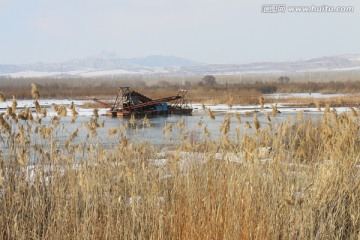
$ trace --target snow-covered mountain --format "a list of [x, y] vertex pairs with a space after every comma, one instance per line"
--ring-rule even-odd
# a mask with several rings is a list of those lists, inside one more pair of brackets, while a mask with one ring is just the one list
[[244, 64], [210, 64], [202, 66], [197, 66], [189, 67], [187, 70], [193, 74], [201, 74], [206, 72], [206, 74], [221, 75], [234, 75], [248, 73], [285, 73], [308, 72], [314, 72], [343, 71], [360, 70], [360, 54], [351, 54], [347, 55], [344, 55], [311, 59], [303, 60], [290, 61], [280, 62], [263, 62]]
[[0, 76], [19, 77], [86, 77], [108, 76], [129, 75], [179, 75], [183, 76], [190, 75], [203, 75], [207, 74], [220, 75], [233, 75], [251, 73], [278, 73], [321, 71], [337, 71], [360, 70], [360, 54], [351, 54], [335, 56], [304, 60], [277, 62], [263, 62], [244, 64], [204, 64], [173, 56], [166, 56], [156, 55], [139, 58], [122, 58], [111, 52], [104, 51], [99, 54], [84, 58], [75, 59], [59, 63], [46, 63], [22, 64], [18, 65], [10, 64], [0, 64]]
[[195, 62], [182, 58], [171, 56], [167, 56], [155, 55], [139, 58], [119, 58], [116, 54], [111, 52], [104, 51], [100, 53], [100, 54], [84, 58], [71, 60], [63, 63], [61, 63], [65, 68], [70, 70], [77, 69], [85, 68], [101, 70], [112, 70], [126, 68], [158, 68], [175, 67], [194, 66], [200, 64]]

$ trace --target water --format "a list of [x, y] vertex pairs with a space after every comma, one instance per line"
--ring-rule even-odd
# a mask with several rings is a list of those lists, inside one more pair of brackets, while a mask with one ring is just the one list
[[[150, 117], [151, 127], [146, 126], [141, 118], [137, 118], [134, 125], [130, 124], [129, 118], [112, 118], [104, 116], [99, 117], [98, 122], [104, 122], [104, 128], [97, 128], [97, 133], [95, 137], [91, 137], [86, 127], [83, 123], [88, 122], [93, 116], [92, 109], [81, 108], [86, 101], [79, 101], [75, 101], [76, 109], [79, 113], [79, 116], [74, 124], [71, 124], [71, 112], [68, 108], [68, 117], [62, 117], [58, 128], [56, 128], [54, 135], [55, 139], [61, 144], [65, 143], [76, 129], [79, 129], [78, 136], [74, 139], [74, 143], [99, 143], [106, 147], [110, 147], [118, 144], [121, 140], [118, 134], [109, 137], [108, 131], [113, 128], [120, 129], [127, 124], [130, 127], [123, 131], [124, 136], [132, 142], [140, 142], [145, 141], [157, 145], [167, 145], [171, 142], [176, 145], [180, 136], [186, 135], [194, 140], [200, 140], [205, 138], [203, 132], [205, 125], [209, 131], [211, 138], [216, 140], [220, 135], [220, 128], [227, 113], [231, 115], [230, 137], [235, 136], [235, 128], [238, 127], [242, 133], [245, 131], [245, 122], [249, 122], [253, 126], [253, 111], [257, 112], [258, 119], [262, 127], [269, 123], [264, 114], [266, 111], [271, 117], [271, 105], [267, 104], [262, 112], [258, 105], [248, 106], [235, 105], [230, 109], [228, 105], [207, 105], [206, 107], [210, 109], [215, 116], [214, 120], [207, 116], [207, 111], [203, 110], [201, 104], [191, 104], [194, 109], [193, 114], [189, 116], [171, 115], [162, 115]], [[275, 118], [272, 117], [271, 123], [277, 125], [292, 115], [294, 120], [300, 110], [304, 110], [304, 117], [313, 118], [321, 115], [313, 108], [286, 108], [279, 106], [282, 112]], [[67, 107], [71, 100], [43, 100], [39, 101], [42, 106], [47, 108], [48, 116], [41, 121], [43, 126], [51, 126], [50, 119], [57, 114], [50, 108], [51, 103], [63, 104]], [[45, 146], [49, 144], [38, 134], [31, 134], [31, 144], [37, 144], [41, 146]], [[22, 108], [33, 105], [33, 101], [29, 100], [18, 101], [18, 107]], [[6, 112], [6, 107], [11, 105], [11, 101], [0, 103], [0, 112]], [[163, 135], [164, 128], [167, 124], [171, 124], [173, 131]], [[177, 123], [183, 121], [185, 125], [184, 129], [181, 133]], [[241, 122], [240, 125], [234, 116], [235, 112], [241, 116]], [[106, 109], [99, 109], [99, 114], [105, 114]], [[254, 132], [251, 128], [247, 133], [251, 134]], [[19, 121], [26, 126], [26, 121]], [[16, 128], [16, 124], [13, 124], [13, 128]], [[201, 126], [198, 122], [202, 122]]]
[[[195, 142], [209, 138], [203, 133], [206, 126], [210, 134], [210, 139], [217, 140], [221, 135], [220, 129], [227, 115], [231, 116], [231, 121], [229, 135], [231, 139], [235, 139], [235, 129], [238, 128], [242, 134], [255, 134], [253, 129], [245, 130], [245, 125], [247, 121], [253, 127], [254, 117], [252, 112], [240, 113], [241, 120], [240, 124], [234, 114], [227, 111], [221, 111], [213, 112], [215, 119], [211, 119], [204, 110], [196, 110], [191, 116], [169, 115], [163, 115], [148, 117], [152, 126], [147, 126], [141, 117], [135, 119], [135, 123], [131, 124], [130, 118], [113, 118], [105, 116], [101, 116], [97, 119], [99, 123], [104, 122], [104, 127], [96, 128], [96, 134], [92, 136], [84, 123], [90, 121], [94, 116], [79, 116], [75, 123], [71, 123], [72, 117], [61, 117], [58, 127], [54, 128], [52, 137], [42, 138], [40, 133], [35, 133], [35, 124], [31, 125], [32, 130], [29, 137], [31, 141], [29, 151], [30, 163], [35, 163], [39, 161], [35, 150], [35, 146], [42, 149], [43, 152], [51, 152], [52, 142], [56, 142], [54, 148], [60, 151], [60, 154], [67, 152], [65, 144], [75, 131], [78, 129], [77, 137], [70, 142], [75, 147], [81, 145], [83, 149], [87, 148], [91, 145], [95, 146], [99, 145], [110, 149], [117, 146], [125, 139], [130, 142], [135, 143], [147, 142], [161, 147], [166, 146], [175, 146], [181, 143], [182, 138]], [[290, 117], [296, 122], [298, 111], [284, 111], [276, 117], [271, 117], [271, 122], [274, 129], [280, 124]], [[9, 152], [6, 134], [1, 134], [0, 149], [0, 155], [5, 157]], [[258, 119], [262, 128], [269, 124], [264, 112], [256, 112]], [[303, 118], [317, 119], [322, 113], [314, 112], [303, 112]], [[42, 119], [41, 126], [53, 127], [50, 116]], [[109, 130], [113, 128], [118, 129], [118, 133], [109, 137]], [[83, 159], [88, 157], [76, 151], [76, 159]], [[19, 119], [19, 124], [23, 124], [25, 132], [29, 123]], [[17, 134], [17, 124], [11, 123], [13, 133]], [[172, 125], [172, 131], [168, 131], [164, 135], [164, 128], [169, 125]], [[271, 109], [265, 110], [271, 116]], [[129, 127], [125, 128], [126, 124]], [[183, 127], [178, 126], [183, 124]]]
[[[227, 115], [231, 116], [231, 121], [229, 133], [229, 138], [234, 139], [238, 128], [241, 133], [254, 134], [254, 129], [245, 129], [246, 122], [253, 126], [255, 111], [262, 129], [269, 124], [265, 114], [272, 115], [272, 106], [269, 104], [265, 105], [265, 109], [261, 111], [258, 105], [250, 106], [235, 105], [231, 108], [227, 105], [207, 105], [206, 108], [210, 109], [216, 118], [211, 120], [207, 110], [202, 110], [202, 104], [193, 104], [193, 114], [189, 116], [173, 115], [160, 115], [148, 117], [152, 126], [147, 126], [141, 117], [135, 119], [134, 125], [129, 118], [113, 118], [105, 116], [106, 109], [98, 109], [101, 115], [98, 119], [99, 123], [104, 123], [104, 127], [97, 128], [95, 136], [91, 135], [84, 123], [94, 118], [92, 109], [81, 108], [84, 101], [78, 101], [76, 107], [76, 111], [80, 114], [74, 124], [72, 122], [71, 112], [68, 108], [68, 116], [62, 117], [57, 128], [54, 128], [52, 137], [42, 138], [40, 133], [35, 133], [35, 124], [31, 125], [30, 138], [29, 152], [30, 162], [35, 163], [39, 160], [35, 151], [35, 146], [41, 148], [44, 152], [49, 153], [52, 146], [62, 154], [70, 150], [65, 147], [65, 144], [77, 129], [79, 134], [70, 143], [75, 147], [80, 144], [84, 149], [94, 145], [99, 145], [110, 149], [117, 146], [124, 140], [134, 143], [148, 142], [157, 146], [171, 146], [180, 144], [183, 138], [195, 142], [209, 138], [204, 133], [205, 126], [210, 134], [210, 139], [217, 140], [221, 135], [220, 129]], [[279, 105], [280, 112], [277, 117], [271, 117], [271, 123], [274, 129], [279, 125], [290, 117], [296, 122], [299, 111], [303, 111], [303, 118], [317, 119], [323, 114], [318, 112], [316, 108], [290, 108]], [[41, 126], [52, 127], [51, 118], [57, 114], [49, 108], [51, 102], [43, 99], [42, 106], [47, 108], [48, 116], [42, 119]], [[0, 155], [5, 156], [9, 153], [9, 144], [6, 138], [6, 134], [0, 133]], [[11, 102], [0, 103], [0, 114], [5, 113], [7, 108]], [[19, 106], [22, 108], [33, 105], [32, 101], [19, 101]], [[10, 121], [14, 137], [18, 133], [17, 128], [18, 124]], [[23, 124], [25, 132], [29, 126], [27, 121], [19, 120], [19, 124]], [[118, 129], [118, 133], [109, 137], [109, 130], [114, 128]], [[57, 104], [68, 104], [71, 100], [58, 100]], [[349, 111], [349, 108], [337, 108], [338, 113], [345, 111]], [[171, 126], [172, 130], [164, 134], [164, 127]], [[77, 153], [76, 159], [87, 158], [83, 155], [77, 156], [81, 153]], [[240, 115], [241, 119], [240, 124], [234, 114]]]
[[[200, 140], [204, 138], [203, 130], [206, 125], [212, 139], [217, 139], [221, 135], [220, 128], [224, 121], [227, 112], [214, 112], [215, 119], [211, 119], [204, 111], [196, 111], [193, 115], [187, 116], [173, 115], [148, 117], [152, 126], [148, 126], [144, 123], [143, 118], [136, 118], [133, 125], [129, 118], [114, 118], [103, 116], [99, 117], [98, 122], [104, 122], [104, 127], [98, 128], [96, 136], [90, 137], [89, 132], [83, 123], [89, 121], [91, 117], [85, 116], [79, 117], [75, 123], [71, 124], [71, 117], [63, 117], [55, 134], [58, 141], [65, 142], [78, 127], [79, 130], [78, 135], [74, 143], [86, 141], [100, 143], [104, 146], [113, 146], [118, 144], [121, 140], [118, 134], [111, 136], [108, 134], [110, 129], [115, 128], [119, 130], [123, 129], [124, 136], [132, 142], [140, 142], [145, 141], [157, 145], [167, 145], [171, 140], [175, 145], [180, 135], [185, 135], [190, 136], [196, 140]], [[230, 113], [231, 118], [230, 133], [230, 137], [234, 136], [236, 127], [240, 128], [240, 131], [245, 131], [245, 123], [249, 122], [252, 127], [254, 119], [253, 114], [240, 114], [241, 120], [240, 124], [234, 114]], [[271, 117], [271, 123], [277, 125], [284, 121], [290, 116], [295, 120], [298, 112], [289, 112], [280, 113], [277, 117]], [[265, 126], [269, 123], [264, 113], [258, 111], [257, 115], [261, 126]], [[311, 112], [302, 114], [304, 118], [314, 118], [319, 117], [320, 113]], [[173, 130], [164, 135], [164, 129], [166, 125], [171, 125]], [[184, 123], [184, 130], [180, 133], [179, 121]], [[49, 125], [49, 119], [43, 121], [43, 125]], [[247, 131], [253, 133], [252, 128]], [[267, 113], [271, 116], [271, 112]], [[126, 129], [123, 127], [127, 125]]]

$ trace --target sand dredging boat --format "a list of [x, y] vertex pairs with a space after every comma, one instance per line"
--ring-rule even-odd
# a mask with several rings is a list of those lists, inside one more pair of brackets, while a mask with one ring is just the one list
[[115, 101], [113, 104], [106, 103], [95, 98], [93, 100], [105, 106], [111, 108], [105, 113], [109, 116], [114, 117], [122, 117], [134, 115], [149, 115], [172, 114], [191, 114], [193, 109], [187, 105], [185, 97], [188, 91], [184, 90], [180, 90], [177, 95], [156, 99], [152, 99], [140, 93], [135, 91], [131, 91], [129, 87], [120, 87], [117, 94]]

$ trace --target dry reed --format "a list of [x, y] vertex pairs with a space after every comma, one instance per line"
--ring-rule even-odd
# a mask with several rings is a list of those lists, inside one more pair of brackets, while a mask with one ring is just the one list
[[[360, 226], [359, 156], [360, 152], [359, 123], [357, 112], [339, 114], [328, 107], [320, 121], [304, 119], [301, 112], [296, 121], [290, 118], [279, 124], [268, 120], [268, 125], [261, 126], [254, 114], [254, 134], [249, 131], [239, 131], [236, 138], [231, 138], [231, 115], [227, 115], [220, 130], [221, 136], [216, 140], [209, 138], [210, 133], [206, 125], [198, 124], [203, 127], [204, 139], [188, 132], [186, 123], [167, 124], [164, 129], [164, 135], [178, 131], [183, 137], [180, 143], [171, 151], [145, 142], [130, 142], [124, 133], [125, 126], [110, 130], [108, 134], [120, 140], [116, 147], [106, 148], [91, 140], [91, 136], [84, 142], [77, 142], [78, 130], [73, 131], [64, 143], [57, 140], [60, 117], [54, 118], [50, 125], [42, 125], [43, 114], [35, 99], [34, 104], [39, 111], [36, 115], [37, 121], [31, 122], [26, 111], [21, 113], [21, 120], [15, 120], [19, 116], [16, 108], [12, 107], [8, 114], [0, 114], [0, 235], [2, 239], [307, 239], [358, 239]], [[90, 135], [96, 135], [97, 130], [102, 124], [98, 122], [97, 110], [94, 117], [84, 124], [89, 130]], [[237, 127], [244, 126], [251, 128], [250, 122], [241, 123], [240, 116], [236, 116]], [[274, 105], [274, 118], [278, 114]]]

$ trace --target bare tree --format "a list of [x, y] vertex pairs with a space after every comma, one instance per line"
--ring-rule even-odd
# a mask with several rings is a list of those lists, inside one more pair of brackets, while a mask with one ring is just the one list
[[286, 76], [282, 76], [277, 79], [277, 80], [279, 84], [286, 84], [290, 82], [290, 78]]
[[216, 85], [217, 84], [216, 79], [214, 76], [210, 75], [207, 75], [203, 77], [201, 82], [203, 85], [212, 86]]

